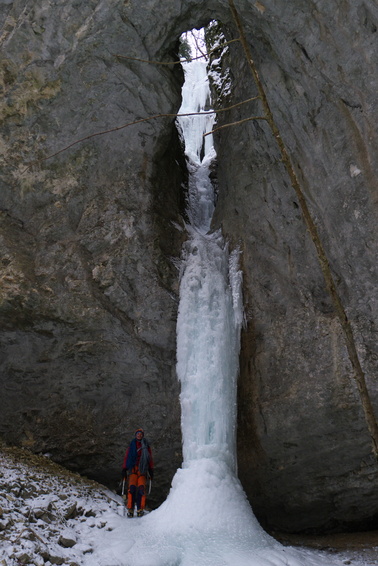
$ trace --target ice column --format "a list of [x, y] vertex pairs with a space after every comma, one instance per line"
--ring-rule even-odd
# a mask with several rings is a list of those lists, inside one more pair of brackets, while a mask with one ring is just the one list
[[[214, 114], [208, 115], [183, 117], [179, 122], [183, 133], [189, 172], [189, 188], [187, 212], [190, 223], [188, 230], [190, 237], [184, 248], [180, 292], [180, 300], [177, 327], [177, 371], [181, 386], [181, 399], [184, 466], [190, 461], [205, 458], [214, 458], [225, 462], [235, 470], [236, 380], [238, 372], [239, 338], [242, 319], [242, 306], [240, 289], [241, 273], [237, 267], [237, 254], [229, 254], [228, 247], [220, 232], [210, 233], [210, 226], [215, 204], [214, 190], [209, 175], [216, 156], [210, 135], [204, 138], [203, 134], [211, 129], [214, 121]], [[210, 101], [210, 95], [205, 61], [194, 61], [184, 65], [185, 79], [183, 90], [183, 102], [179, 114], [205, 111]]]

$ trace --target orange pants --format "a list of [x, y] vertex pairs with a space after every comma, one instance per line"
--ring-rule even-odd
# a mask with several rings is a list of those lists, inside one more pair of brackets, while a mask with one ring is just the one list
[[137, 467], [134, 467], [131, 472], [128, 478], [128, 490], [127, 509], [134, 509], [135, 503], [137, 506], [137, 510], [144, 509], [146, 500], [146, 483], [147, 479], [146, 476], [140, 473]]

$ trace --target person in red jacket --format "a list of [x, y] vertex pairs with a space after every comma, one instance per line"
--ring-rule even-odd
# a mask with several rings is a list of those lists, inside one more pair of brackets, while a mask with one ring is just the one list
[[137, 517], [143, 516], [146, 500], [146, 492], [147, 474], [153, 480], [153, 462], [151, 449], [147, 440], [144, 436], [144, 429], [138, 428], [135, 432], [135, 436], [128, 446], [124, 459], [122, 471], [122, 478], [128, 477], [127, 514], [128, 517], [133, 517], [135, 505], [137, 506]]

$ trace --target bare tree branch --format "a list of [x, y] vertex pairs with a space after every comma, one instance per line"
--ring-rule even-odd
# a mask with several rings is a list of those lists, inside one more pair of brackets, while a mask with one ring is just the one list
[[196, 48], [202, 55], [203, 58], [207, 61], [209, 57], [209, 54], [205, 53], [204, 52], [200, 44], [200, 42], [198, 36], [192, 32], [192, 37], [193, 37], [195, 42]]
[[219, 130], [232, 126], [241, 124], [248, 121], [257, 120], [266, 120], [266, 116], [253, 116], [248, 118], [233, 122], [226, 124], [223, 125], [216, 128], [202, 135], [205, 137]]
[[169, 117], [173, 118], [189, 116], [218, 114], [242, 105], [259, 98], [259, 96], [256, 96], [231, 106], [221, 109], [204, 112], [185, 113], [181, 114], [176, 113], [160, 114], [144, 118], [105, 130], [99, 131], [88, 135], [77, 140], [57, 151], [42, 158], [33, 161], [27, 164], [26, 169], [21, 173], [25, 173], [32, 166], [56, 156], [78, 144], [93, 138], [124, 129], [130, 126], [153, 120], [158, 118]]

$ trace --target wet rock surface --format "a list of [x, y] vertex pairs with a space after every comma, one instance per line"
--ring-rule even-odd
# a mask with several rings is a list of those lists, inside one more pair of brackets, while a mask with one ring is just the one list
[[275, 539], [285, 545], [291, 546], [311, 548], [328, 552], [341, 557], [344, 557], [343, 564], [352, 564], [356, 561], [361, 560], [368, 564], [375, 564], [378, 559], [378, 531], [370, 531], [368, 532], [363, 532], [339, 534], [319, 536], [313, 535], [292, 535], [276, 533], [272, 533]]
[[[237, 36], [226, 1], [194, 2], [105, 2], [2, 3], [1, 107], [0, 278], [0, 376], [0, 435], [6, 440], [50, 455], [60, 463], [110, 484], [117, 481], [126, 445], [137, 426], [144, 426], [154, 447], [157, 465], [158, 503], [164, 498], [175, 470], [181, 462], [179, 392], [175, 374], [175, 325], [178, 300], [178, 271], [171, 259], [179, 257], [182, 242], [185, 174], [181, 149], [172, 117], [160, 118], [90, 138], [49, 159], [44, 159], [81, 139], [152, 115], [176, 113], [180, 103], [181, 72], [174, 66], [154, 65], [123, 59], [117, 55], [173, 62], [180, 33], [216, 18], [222, 21], [228, 39]], [[375, 527], [378, 514], [377, 466], [370, 454], [370, 442], [338, 322], [328, 297], [313, 248], [271, 134], [264, 122], [256, 121], [218, 131], [217, 137], [219, 201], [213, 227], [222, 226], [226, 236], [242, 250], [247, 325], [243, 337], [239, 399], [239, 471], [244, 487], [260, 521], [275, 528], [289, 531]], [[377, 80], [374, 58], [378, 19], [374, 1], [346, 1], [335, 8], [324, 0], [315, 3], [291, 2], [241, 2], [237, 5], [277, 123], [287, 146], [328, 254], [341, 296], [352, 324], [373, 401], [377, 407], [376, 367], [377, 193], [377, 130], [375, 124]], [[240, 47], [232, 44], [228, 58], [233, 83], [229, 105], [257, 94]], [[222, 115], [218, 122], [242, 120], [261, 111], [256, 101]]]

